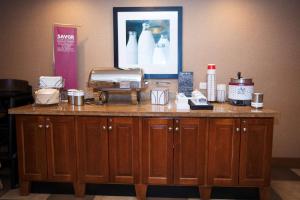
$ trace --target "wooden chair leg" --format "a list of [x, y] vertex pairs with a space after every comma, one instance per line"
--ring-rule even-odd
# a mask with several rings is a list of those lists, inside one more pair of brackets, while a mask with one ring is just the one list
[[203, 187], [199, 186], [200, 197], [202, 197], [199, 199], [205, 200], [209, 200], [211, 195], [211, 187]]
[[136, 198], [139, 200], [146, 200], [147, 186], [146, 184], [135, 184]]

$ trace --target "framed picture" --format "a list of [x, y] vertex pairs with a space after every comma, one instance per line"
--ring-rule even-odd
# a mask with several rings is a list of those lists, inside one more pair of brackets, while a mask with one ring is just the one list
[[159, 79], [165, 79], [170, 78], [174, 79], [178, 78], [178, 73], [182, 71], [182, 7], [113, 7], [113, 14], [114, 40], [114, 66], [121, 69], [136, 68], [142, 68], [146, 78]]

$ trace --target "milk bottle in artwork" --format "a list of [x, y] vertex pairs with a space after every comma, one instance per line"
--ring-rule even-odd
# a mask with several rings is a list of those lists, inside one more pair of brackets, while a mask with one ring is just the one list
[[155, 47], [153, 55], [153, 64], [166, 64], [166, 58], [164, 50], [165, 48], [164, 44], [159, 44], [159, 43], [155, 45]]
[[126, 63], [129, 64], [138, 64], [138, 46], [137, 42], [136, 33], [135, 31], [129, 31], [128, 34], [129, 34], [129, 38], [126, 47]]
[[155, 43], [150, 27], [149, 23], [142, 23], [143, 29], [138, 40], [138, 64], [139, 66], [144, 65], [152, 64], [153, 53], [155, 45]]
[[170, 59], [169, 58], [169, 54], [170, 48], [169, 49], [170, 43], [168, 39], [168, 37], [169, 36], [165, 35], [162, 34], [158, 42], [158, 46], [159, 45], [163, 46], [163, 51], [165, 55], [166, 60]]

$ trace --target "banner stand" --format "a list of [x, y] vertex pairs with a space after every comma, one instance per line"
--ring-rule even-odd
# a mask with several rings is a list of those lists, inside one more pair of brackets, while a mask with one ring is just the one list
[[54, 41], [53, 52], [54, 74], [56, 76], [62, 76], [64, 80], [65, 84], [65, 89], [78, 88], [78, 80], [77, 76], [78, 68], [77, 70], [78, 65], [77, 58], [77, 27], [81, 27], [80, 26], [68, 24], [61, 24], [55, 23], [53, 26], [53, 31], [54, 35], [53, 39]]

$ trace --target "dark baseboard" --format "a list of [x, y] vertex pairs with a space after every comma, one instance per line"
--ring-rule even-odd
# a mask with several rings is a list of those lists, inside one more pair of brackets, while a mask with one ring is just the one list
[[300, 168], [300, 158], [291, 158], [277, 157], [273, 157], [272, 160], [272, 167], [279, 167], [296, 168]]
[[[199, 192], [198, 187], [194, 186], [155, 186], [149, 185], [147, 192], [147, 196], [150, 197], [174, 198], [199, 198]], [[258, 188], [252, 187], [213, 187], [211, 195], [213, 199], [240, 199], [255, 200], [259, 199], [259, 193]], [[134, 185], [104, 184], [87, 184], [86, 191], [86, 195], [97, 195], [120, 196], [135, 196]], [[54, 194], [75, 194], [71, 183], [37, 182], [32, 182], [31, 193]], [[273, 190], [272, 193], [273, 196]]]

